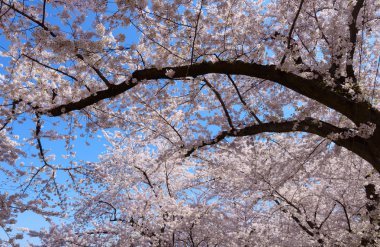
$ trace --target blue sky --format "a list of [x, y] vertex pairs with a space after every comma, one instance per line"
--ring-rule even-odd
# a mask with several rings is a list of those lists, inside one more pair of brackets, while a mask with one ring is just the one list
[[[102, 136], [100, 131], [93, 139], [84, 137], [71, 142], [73, 143], [74, 149], [77, 153], [75, 159], [64, 159], [61, 155], [67, 155], [68, 151], [64, 148], [65, 144], [63, 141], [50, 141], [42, 138], [42, 141], [45, 149], [50, 150], [57, 154], [56, 160], [51, 162], [53, 164], [61, 164], [64, 166], [70, 166], [69, 164], [70, 160], [78, 161], [83, 160], [94, 162], [98, 161], [98, 155], [105, 151], [104, 145], [108, 144]], [[48, 227], [48, 225], [44, 218], [36, 214], [29, 211], [26, 211], [17, 217], [17, 222], [14, 228], [28, 228], [32, 230], [37, 230], [43, 227]], [[30, 131], [35, 128], [34, 122], [28, 121], [22, 124], [15, 122], [11, 125], [14, 129], [14, 133], [20, 135], [20, 140], [24, 138], [30, 138]], [[10, 186], [9, 182], [4, 174], [0, 172], [0, 179], [1, 185], [0, 190], [2, 193], [7, 192], [10, 194], [22, 190], [22, 188], [18, 188], [13, 184]], [[26, 168], [27, 165], [42, 166], [42, 162], [37, 158], [35, 158], [28, 156], [30, 157], [21, 157], [17, 162], [17, 166], [22, 162]], [[36, 148], [31, 146], [26, 146], [22, 149], [29, 155], [37, 152]], [[62, 172], [57, 177], [57, 182], [65, 183], [68, 176]], [[31, 193], [29, 199], [34, 199], [37, 195], [33, 193], [32, 187], [27, 190], [27, 193]], [[0, 238], [7, 239], [4, 231], [0, 229]], [[51, 124], [48, 120], [43, 129], [49, 129]], [[37, 241], [27, 238], [20, 242], [26, 244], [26, 241]], [[89, 146], [84, 143], [87, 141], [92, 145]], [[4, 166], [7, 164], [0, 164]]]

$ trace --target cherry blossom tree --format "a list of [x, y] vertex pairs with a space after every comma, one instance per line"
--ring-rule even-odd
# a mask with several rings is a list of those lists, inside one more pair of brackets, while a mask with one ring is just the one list
[[[17, 199], [6, 194], [0, 203], [18, 203], [45, 216], [51, 223], [51, 228], [38, 231], [30, 231], [28, 235], [39, 238], [44, 246], [336, 246], [377, 246], [380, 242], [380, 92], [377, 80], [380, 61], [380, 2], [376, 0], [324, 0], [316, 1], [294, 0], [219, 0], [81, 1], [76, 0], [60, 1], [45, 0], [33, 1], [0, 0], [0, 28], [2, 37], [1, 100], [1, 150], [2, 172], [18, 186]], [[91, 139], [101, 132], [109, 145], [97, 162], [75, 159], [76, 148], [72, 145], [79, 139]], [[55, 157], [62, 154], [49, 149], [54, 142], [64, 143], [68, 153], [66, 162]], [[21, 210], [16, 208], [1, 215], [2, 225], [11, 225], [10, 215], [16, 215]], [[17, 139], [21, 124], [34, 125], [28, 137]], [[24, 165], [20, 160], [36, 156], [39, 164]], [[62, 224], [50, 219], [53, 214], [63, 217]], [[16, 246], [15, 237], [10, 236], [8, 242]]]

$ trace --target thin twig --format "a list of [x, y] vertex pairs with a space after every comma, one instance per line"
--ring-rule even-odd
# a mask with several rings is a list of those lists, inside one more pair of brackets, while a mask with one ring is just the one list
[[[297, 20], [301, 11], [303, 3], [304, 3], [304, 0], [301, 0], [300, 4], [297, 11], [296, 15], [294, 19], [288, 35], [287, 42], [287, 50], [290, 48], [290, 44], [293, 31], [295, 27], [296, 23]], [[280, 64], [282, 65], [285, 62], [287, 51], [286, 51], [282, 59]]]
[[252, 116], [254, 117], [256, 121], [260, 124], [262, 123], [261, 121], [253, 111], [248, 105], [240, 93], [240, 92], [235, 82], [231, 76], [232, 75], [227, 74], [227, 76], [235, 89], [242, 104], [244, 105], [251, 115]]
[[377, 66], [376, 72], [374, 80], [373, 85], [371, 96], [371, 103], [373, 103], [373, 101], [375, 93], [375, 89], [376, 87], [378, 74], [379, 70], [380, 61], [380, 57], [379, 55]]
[[193, 40], [191, 50], [191, 52], [190, 67], [193, 63], [193, 59], [195, 46], [197, 34], [198, 33], [198, 29], [199, 21], [201, 16], [203, 4], [203, 0], [201, 0], [201, 2], [199, 10], [197, 17], [195, 28]]

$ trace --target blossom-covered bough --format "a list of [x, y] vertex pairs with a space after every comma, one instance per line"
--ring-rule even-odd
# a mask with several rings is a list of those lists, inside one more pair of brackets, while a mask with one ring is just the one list
[[[276, 0], [272, 1], [242, 0], [86, 1], [24, 1], [0, 0], [0, 9], [3, 65], [1, 79], [1, 160], [7, 165], [1, 170], [19, 184], [18, 203], [49, 218], [53, 213], [36, 209], [34, 197], [38, 197], [42, 207], [60, 206], [52, 211], [68, 216], [62, 225], [52, 220], [50, 229], [29, 232], [48, 246], [139, 246], [377, 246], [380, 241], [380, 198], [379, 194], [380, 150], [380, 117], [378, 76], [380, 60], [380, 3], [375, 0]], [[101, 130], [110, 145], [97, 162], [75, 160], [72, 144], [77, 138], [95, 135]], [[48, 148], [49, 144], [64, 139], [71, 162], [54, 158]], [[16, 123], [32, 121], [34, 127], [29, 137], [17, 141], [18, 127]], [[34, 156], [39, 158], [39, 165], [21, 166], [18, 156]], [[19, 234], [3, 241], [15, 244]], [[26, 154], [28, 145], [35, 146], [35, 153]], [[58, 127], [67, 124], [65, 131]]]

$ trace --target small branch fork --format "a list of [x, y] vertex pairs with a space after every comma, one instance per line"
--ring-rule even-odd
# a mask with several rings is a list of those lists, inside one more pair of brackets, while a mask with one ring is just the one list
[[40, 159], [42, 160], [43, 164], [42, 166], [35, 171], [31, 177], [22, 191], [24, 193], [26, 192], [36, 178], [37, 178], [38, 174], [42, 172], [46, 167], [52, 169], [52, 172], [53, 171], [48, 183], [49, 183], [51, 180], [62, 203], [61, 193], [58, 187], [58, 185], [55, 179], [56, 171], [59, 171], [57, 170], [68, 172], [68, 173], [73, 181], [74, 183], [74, 179], [71, 173], [71, 171], [80, 169], [79, 167], [69, 168], [60, 168], [56, 167], [53, 165], [49, 164], [45, 154], [46, 153], [43, 147], [40, 134], [41, 132], [42, 125], [41, 120], [41, 116], [38, 114], [36, 114], [36, 119], [37, 119], [36, 123], [35, 136], [37, 143], [37, 147]]
[[43, 151], [42, 143], [40, 138], [41, 126], [40, 117], [37, 113], [36, 117], [37, 119], [35, 133], [35, 137], [37, 141], [37, 148], [39, 152], [39, 155], [44, 164], [35, 172], [24, 189], [23, 188], [23, 193], [25, 193], [35, 179], [42, 170], [46, 167], [51, 167], [50, 163], [49, 165], [46, 159], [44, 149]]
[[15, 113], [16, 108], [17, 104], [18, 104], [22, 101], [20, 100], [16, 100], [18, 101], [14, 101], [12, 102], [12, 106], [11, 110], [12, 116], [6, 118], [5, 123], [4, 122], [3, 126], [0, 127], [0, 131], [6, 128], [7, 125], [12, 121], [13, 117], [12, 117]]
[[[320, 232], [323, 226], [330, 217], [336, 207], [337, 200], [322, 221], [318, 224], [316, 221], [316, 216], [318, 208], [317, 206], [315, 213], [314, 211], [314, 216], [315, 216], [313, 221], [308, 218], [305, 208], [303, 206], [303, 211], [293, 203], [286, 198], [285, 196], [281, 195], [278, 191], [274, 190], [276, 198], [278, 199], [274, 199], [274, 202], [280, 207], [280, 211], [284, 213], [288, 213], [296, 224], [307, 234], [311, 237], [316, 238], [318, 243], [323, 246], [324, 240], [323, 242], [323, 237], [327, 237]], [[285, 206], [295, 209], [296, 213], [292, 213], [291, 210], [286, 209]], [[302, 221], [301, 216], [303, 219]], [[351, 230], [348, 231], [351, 232]]]
[[[100, 204], [104, 204], [111, 208], [112, 211], [110, 221], [113, 222], [119, 222], [126, 223], [132, 227], [137, 227], [141, 229], [140, 234], [144, 236], [153, 237], [157, 235], [153, 232], [154, 231], [148, 232], [146, 228], [140, 225], [135, 221], [133, 217], [129, 217], [131, 218], [129, 220], [121, 219], [117, 217], [117, 209], [110, 203], [99, 199], [98, 203]], [[77, 233], [78, 236], [86, 235], [101, 234], [115, 234], [115, 232], [107, 230], [103, 230], [105, 231], [88, 231], [84, 233]]]
[[225, 103], [224, 102], [220, 94], [210, 82], [205, 78], [203, 78], [203, 80], [210, 89], [213, 92], [220, 103], [222, 107], [226, 117], [229, 125], [232, 130], [235, 129], [232, 122], [231, 116], [230, 116]]
[[350, 221], [349, 217], [350, 218], [348, 214], [346, 206], [341, 202], [339, 200], [335, 200], [343, 209], [344, 213], [347, 223], [348, 229], [347, 229], [351, 234], [352, 230]]
[[[157, 235], [153, 232], [147, 232], [147, 229], [140, 225], [131, 217], [130, 216], [130, 220], [128, 220], [117, 218], [117, 210], [111, 203], [101, 200], [98, 202], [101, 203], [108, 205], [112, 210], [110, 221], [117, 221], [121, 222], [126, 223], [133, 227], [137, 227], [146, 230], [141, 230], [141, 234], [149, 236], [150, 237], [155, 236]], [[147, 171], [137, 166], [134, 166], [135, 169], [142, 174], [143, 179], [145, 184], [147, 184], [154, 194], [155, 198], [159, 198], [159, 194], [156, 190], [155, 185], [150, 178]], [[167, 172], [167, 168], [165, 163], [166, 177], [166, 184], [168, 191], [170, 197], [172, 195], [169, 186], [169, 175]], [[164, 221], [165, 222], [168, 220], [168, 212], [165, 211], [162, 216]], [[163, 233], [165, 229], [166, 223], [164, 223], [163, 227], [161, 228], [161, 232]], [[162, 209], [162, 205], [158, 205], [161, 209]]]
[[[324, 236], [324, 235], [320, 233], [320, 231], [322, 227], [327, 220], [331, 215], [335, 208], [336, 204], [334, 204], [334, 205], [329, 212], [325, 218], [318, 227], [316, 223], [306, 219], [306, 224], [302, 222], [301, 218], [300, 220], [301, 213], [302, 215], [301, 210], [297, 207], [295, 207], [298, 213], [296, 214], [291, 213], [290, 211], [284, 208], [279, 209], [285, 213], [289, 213], [292, 219], [305, 233], [311, 237], [316, 238], [318, 243], [323, 246], [324, 241], [322, 237]], [[279, 206], [281, 206], [281, 202], [278, 199], [274, 199], [275, 203]]]
[[252, 117], [260, 124], [262, 123], [261, 121], [254, 112], [248, 105], [242, 96], [235, 82], [231, 76], [232, 75], [227, 74], [228, 79], [229, 79], [233, 86], [240, 100], [243, 105], [249, 112]]

